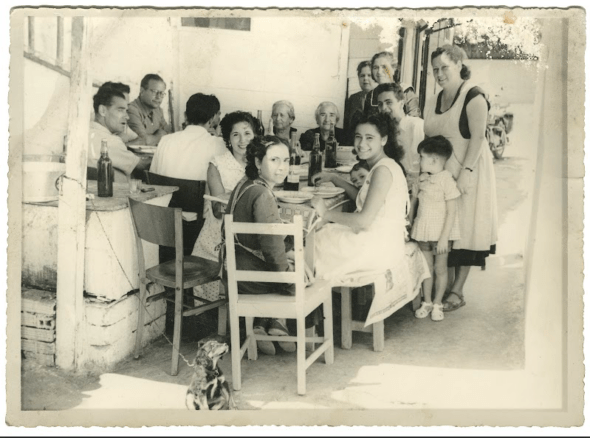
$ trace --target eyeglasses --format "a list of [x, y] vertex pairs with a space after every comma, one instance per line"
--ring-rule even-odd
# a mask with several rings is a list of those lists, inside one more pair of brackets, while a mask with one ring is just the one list
[[156, 98], [160, 97], [164, 97], [165, 95], [165, 91], [159, 91], [150, 89], [146, 90], [148, 91], [156, 97]]

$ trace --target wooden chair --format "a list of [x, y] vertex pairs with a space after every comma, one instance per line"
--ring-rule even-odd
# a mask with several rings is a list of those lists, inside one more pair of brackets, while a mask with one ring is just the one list
[[94, 167], [87, 166], [87, 180], [95, 180], [96, 182], [98, 174], [97, 173], [97, 169]]
[[[292, 224], [241, 223], [233, 222], [233, 215], [225, 215], [225, 231], [227, 262], [233, 384], [235, 390], [241, 390], [241, 359], [247, 349], [249, 360], [257, 360], [257, 340], [297, 342], [297, 386], [299, 395], [304, 395], [306, 391], [306, 369], [324, 352], [326, 364], [332, 364], [334, 359], [332, 308], [332, 298], [330, 284], [326, 281], [317, 281], [309, 287], [305, 287], [304, 270], [303, 228], [301, 216], [296, 215]], [[295, 245], [295, 272], [237, 271], [236, 264], [234, 234], [294, 235]], [[256, 336], [253, 331], [254, 317], [263, 317], [297, 319], [297, 336]], [[273, 282], [295, 284], [295, 297], [278, 294], [266, 294], [256, 295], [238, 294], [238, 281]], [[324, 337], [306, 337], [305, 328], [305, 318], [320, 305], [324, 307]], [[246, 317], [246, 341], [240, 346], [239, 317]], [[305, 342], [322, 344], [306, 358]]]
[[373, 350], [379, 352], [384, 350], [384, 321], [382, 320], [371, 325], [365, 328], [363, 321], [357, 321], [352, 319], [352, 289], [369, 285], [371, 285], [374, 294], [374, 284], [364, 282], [364, 284], [357, 284], [353, 286], [339, 287], [335, 287], [334, 290], [341, 293], [341, 349], [350, 349], [352, 346], [352, 331], [359, 331], [373, 333]]
[[[171, 200], [168, 206], [172, 208], [180, 208], [185, 212], [197, 213], [195, 231], [197, 238], [202, 229], [205, 220], [203, 211], [204, 207], [204, 195], [206, 191], [206, 181], [196, 180], [189, 180], [169, 177], [150, 172], [146, 170], [144, 175], [149, 185], [175, 186], [180, 189], [173, 193]], [[185, 248], [185, 255], [190, 255], [195, 242], [190, 243], [185, 241], [185, 245], [191, 248]]]
[[[175, 303], [173, 345], [171, 375], [178, 375], [179, 354], [183, 316], [199, 315], [208, 310], [219, 307], [219, 318], [218, 331], [219, 335], [225, 335], [227, 323], [227, 298], [221, 299], [196, 306], [190, 306], [183, 303], [183, 292], [185, 288], [190, 288], [219, 280], [220, 267], [217, 262], [194, 256], [185, 256], [183, 250], [182, 212], [181, 208], [173, 208], [156, 206], [140, 202], [129, 198], [129, 204], [136, 237], [139, 270], [140, 300], [138, 319], [138, 327], [136, 336], [135, 357], [140, 358], [142, 346], [142, 332], [144, 321], [144, 314], [147, 297], [147, 288], [150, 283], [175, 289], [172, 293], [162, 292], [149, 297], [152, 300], [162, 295], [166, 295], [166, 299]], [[143, 249], [142, 240], [163, 246], [176, 248], [176, 258], [146, 270]]]

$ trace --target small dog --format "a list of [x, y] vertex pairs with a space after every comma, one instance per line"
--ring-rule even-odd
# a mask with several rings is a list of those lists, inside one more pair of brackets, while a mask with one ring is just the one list
[[193, 377], [186, 394], [186, 405], [188, 410], [237, 410], [230, 387], [217, 363], [222, 356], [230, 350], [227, 344], [213, 339], [204, 339], [198, 342], [198, 349], [195, 360], [194, 371]]

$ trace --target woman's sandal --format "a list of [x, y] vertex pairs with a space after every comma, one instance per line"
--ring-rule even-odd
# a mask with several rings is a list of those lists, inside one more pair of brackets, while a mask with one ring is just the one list
[[[270, 324], [268, 331], [268, 334], [272, 336], [288, 336], [290, 335], [287, 328], [281, 323], [277, 320], [273, 319]], [[292, 353], [296, 351], [297, 346], [295, 342], [282, 342], [278, 341], [280, 348], [289, 353]]]
[[[466, 303], [462, 295], [452, 291], [447, 294], [447, 298], [443, 303], [443, 310], [444, 312], [448, 312], [456, 310], [464, 306], [465, 306]], [[448, 301], [448, 297], [451, 295], [456, 295], [459, 299], [461, 301], [456, 302], [452, 302]]]
[[415, 311], [415, 317], [419, 319], [422, 319], [427, 317], [431, 312], [433, 308], [433, 303], [426, 303], [424, 300], [421, 304], [420, 308]]

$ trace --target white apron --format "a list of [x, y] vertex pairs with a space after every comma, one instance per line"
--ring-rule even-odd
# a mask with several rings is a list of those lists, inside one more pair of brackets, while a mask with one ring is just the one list
[[[458, 215], [461, 238], [453, 243], [453, 249], [463, 249], [477, 251], [487, 251], [497, 242], [498, 224], [496, 186], [493, 156], [484, 137], [481, 153], [473, 170], [471, 177], [472, 184], [468, 194], [463, 194], [458, 200]], [[475, 85], [465, 82], [462, 87], [459, 96], [452, 106], [445, 112], [441, 114], [436, 114], [437, 96], [427, 103], [424, 114], [424, 132], [427, 137], [441, 135], [450, 141], [453, 146], [453, 154], [446, 164], [445, 169], [449, 170], [456, 180], [459, 176], [470, 140], [462, 137], [459, 128], [459, 121], [467, 93]]]

